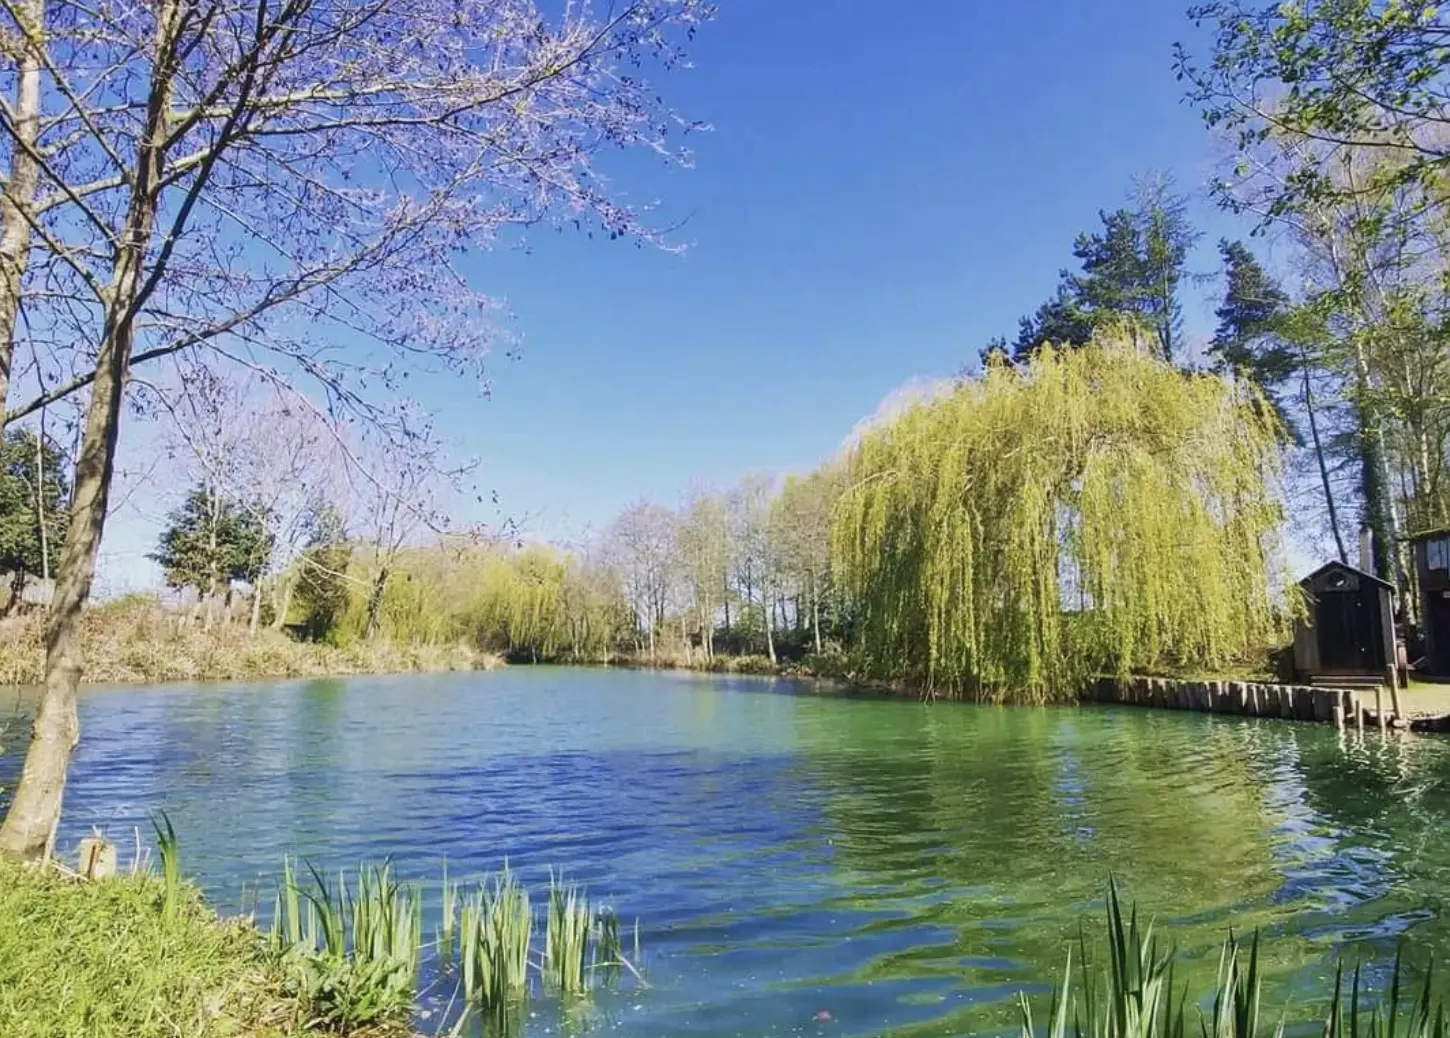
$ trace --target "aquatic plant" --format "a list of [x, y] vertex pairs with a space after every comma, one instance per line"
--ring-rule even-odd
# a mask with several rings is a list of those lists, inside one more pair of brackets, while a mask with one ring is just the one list
[[843, 495], [833, 513], [831, 561], [850, 602], [863, 661], [870, 677], [919, 681], [927, 690], [992, 698], [1074, 696], [1088, 675], [1167, 667], [1213, 670], [1281, 636], [1282, 600], [1276, 593], [1277, 534], [1283, 514], [1276, 495], [1279, 429], [1251, 388], [1216, 376], [1184, 372], [1125, 344], [1105, 343], [1071, 350], [1042, 349], [1026, 366], [992, 363], [983, 374], [865, 434], [849, 460]]
[[519, 883], [511, 870], [505, 867], [498, 875], [483, 883], [464, 904], [460, 926], [462, 948], [460, 965], [465, 995], [471, 1002], [487, 1009], [496, 1009], [523, 997], [527, 991], [529, 956], [534, 930], [534, 916], [527, 890]]
[[159, 811], [151, 820], [156, 836], [159, 857], [161, 862], [164, 887], [164, 911], [169, 917], [176, 913], [181, 893], [181, 883], [179, 849], [179, 842], [173, 826], [165, 811]]
[[389, 863], [358, 868], [355, 886], [349, 890], [345, 875], [340, 872], [335, 886], [309, 864], [310, 884], [299, 885], [291, 864], [287, 862], [273, 917], [272, 943], [291, 984], [291, 993], [303, 1007], [310, 1023], [346, 1034], [364, 1028], [407, 1019], [413, 1004], [421, 943], [421, 898], [416, 888], [398, 882]]
[[[1108, 939], [1107, 968], [1095, 976], [1086, 937], [1079, 935], [1076, 973], [1071, 950], [1059, 985], [1053, 990], [1044, 1038], [1186, 1038], [1191, 1029], [1188, 1022], [1189, 983], [1176, 984], [1174, 952], [1159, 945], [1151, 922], [1140, 926], [1136, 905], [1125, 918], [1116, 886], [1110, 883], [1107, 902]], [[1354, 967], [1346, 1004], [1343, 960], [1336, 966], [1335, 985], [1317, 1030], [1326, 1038], [1448, 1038], [1443, 998], [1434, 992], [1433, 967], [1427, 969], [1417, 996], [1407, 1004], [1403, 993], [1407, 970], [1398, 953], [1384, 989], [1376, 991], [1362, 981], [1360, 965]], [[1256, 932], [1246, 947], [1231, 933], [1222, 945], [1207, 1014], [1200, 1007], [1196, 1030], [1204, 1038], [1283, 1038], [1288, 1011], [1266, 1026], [1261, 1011], [1263, 978], [1260, 968], [1260, 937]], [[1028, 996], [1018, 994], [1021, 1038], [1040, 1038]]]
[[440, 888], [441, 904], [441, 912], [440, 923], [437, 934], [437, 950], [440, 960], [448, 960], [452, 955], [457, 928], [459, 901], [459, 884], [450, 881], [445, 860]]

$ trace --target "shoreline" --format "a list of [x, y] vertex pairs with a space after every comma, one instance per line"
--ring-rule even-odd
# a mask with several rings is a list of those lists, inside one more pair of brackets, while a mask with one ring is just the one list
[[[265, 628], [252, 633], [242, 626], [220, 625], [209, 630], [191, 625], [174, 616], [141, 610], [120, 617], [95, 611], [86, 614], [83, 625], [84, 685], [139, 685], [208, 681], [233, 681], [335, 677], [409, 673], [443, 673], [493, 669], [503, 664], [502, 657], [461, 644], [399, 646], [385, 641], [359, 642], [342, 646], [300, 641], [280, 631]], [[33, 614], [0, 621], [0, 687], [36, 687], [43, 681], [42, 618]]]
[[[82, 683], [88, 687], [293, 680], [490, 671], [506, 666], [592, 667], [823, 682], [858, 695], [987, 705], [1072, 706], [1088, 703], [1337, 724], [1342, 727], [1377, 727], [1390, 699], [1372, 709], [1373, 689], [1296, 685], [1255, 676], [1179, 677], [1149, 675], [1095, 679], [1075, 695], [1037, 701], [1012, 696], [988, 697], [931, 692], [906, 680], [887, 681], [862, 677], [844, 656], [814, 656], [773, 664], [762, 655], [718, 656], [709, 661], [617, 655], [604, 659], [509, 660], [503, 656], [461, 644], [398, 647], [384, 641], [340, 646], [297, 641], [278, 631], [262, 630], [253, 635], [240, 628], [197, 629], [167, 624], [163, 630], [117, 632], [112, 625], [92, 625], [86, 645], [88, 661]], [[33, 637], [0, 644], [0, 688], [35, 688], [41, 682], [43, 657], [34, 617], [0, 623], [0, 635], [24, 626]], [[1383, 727], [1420, 732], [1450, 732], [1450, 711], [1445, 703], [1414, 703], [1417, 693], [1406, 690], [1400, 694], [1409, 701], [1402, 717], [1386, 716]]]

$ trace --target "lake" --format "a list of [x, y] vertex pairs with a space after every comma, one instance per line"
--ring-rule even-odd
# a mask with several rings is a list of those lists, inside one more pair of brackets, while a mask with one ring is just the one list
[[[1082, 920], [1097, 931], [1109, 875], [1174, 937], [1190, 963], [1209, 963], [1226, 929], [1264, 929], [1274, 997], [1323, 995], [1332, 972], [1330, 951], [1348, 941], [1381, 963], [1406, 932], [1418, 952], [1450, 953], [1442, 900], [1450, 886], [1450, 741], [1389, 738], [1322, 727], [1120, 708], [1008, 709], [823, 694], [816, 685], [755, 679], [583, 669], [517, 668], [492, 673], [207, 686], [86, 690], [81, 697], [83, 741], [75, 759], [60, 844], [68, 851], [95, 826], [126, 847], [151, 810], [166, 809], [182, 838], [183, 866], [223, 908], [235, 909], [293, 853], [330, 868], [391, 856], [403, 874], [436, 879], [444, 858], [455, 877], [511, 865], [541, 885], [553, 865], [639, 920], [650, 989], [599, 997], [594, 1022], [620, 1035], [941, 1035], [1016, 1029], [1010, 998], [1020, 989], [1046, 990]], [[23, 744], [15, 739], [0, 763], [0, 785], [14, 778]], [[559, 1021], [539, 1005], [530, 1033], [556, 1031]]]

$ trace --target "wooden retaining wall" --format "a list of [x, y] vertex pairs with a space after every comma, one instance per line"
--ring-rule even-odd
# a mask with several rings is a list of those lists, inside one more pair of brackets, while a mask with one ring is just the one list
[[1326, 723], [1362, 725], [1366, 719], [1359, 690], [1232, 681], [1203, 681], [1142, 677], [1126, 679], [1104, 678], [1093, 681], [1080, 697], [1085, 701]]

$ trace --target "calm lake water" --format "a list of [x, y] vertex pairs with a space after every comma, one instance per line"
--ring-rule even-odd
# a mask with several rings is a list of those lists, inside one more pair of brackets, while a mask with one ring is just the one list
[[[1380, 962], [1408, 931], [1418, 952], [1450, 953], [1450, 931], [1440, 909], [1450, 882], [1450, 741], [1339, 734], [1327, 728], [1120, 709], [1004, 709], [832, 696], [789, 682], [593, 670], [517, 668], [490, 674], [86, 691], [81, 702], [84, 739], [75, 761], [61, 843], [68, 849], [94, 826], [125, 844], [154, 808], [168, 811], [183, 839], [183, 865], [224, 908], [241, 906], [244, 888], [276, 875], [284, 852], [332, 867], [391, 856], [405, 874], [436, 879], [445, 857], [452, 875], [487, 872], [507, 861], [537, 882], [555, 865], [640, 921], [650, 988], [598, 998], [590, 1019], [600, 1029], [627, 1035], [942, 1035], [1014, 1029], [1010, 997], [1022, 987], [1045, 991], [1082, 919], [1096, 929], [1110, 873], [1172, 935], [1190, 962], [1208, 962], [1227, 928], [1266, 930], [1274, 996], [1306, 1000], [1325, 992], [1333, 949], [1349, 941]], [[559, 1018], [538, 1004], [530, 1033], [558, 1030]], [[16, 772], [21, 745], [0, 761], [0, 785]]]

